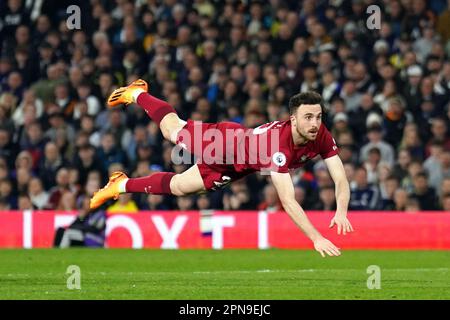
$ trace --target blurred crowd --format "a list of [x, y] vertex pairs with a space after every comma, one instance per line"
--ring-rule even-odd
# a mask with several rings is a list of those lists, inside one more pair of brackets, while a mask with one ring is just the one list
[[[84, 200], [105, 183], [110, 172], [122, 170], [134, 178], [158, 171], [182, 172], [188, 168], [183, 165], [173, 165], [171, 161], [172, 145], [163, 140], [159, 129], [137, 105], [108, 110], [104, 102], [112, 90], [139, 78], [148, 80], [152, 94], [169, 102], [183, 118], [208, 122], [235, 121], [252, 128], [269, 121], [290, 119], [287, 107], [290, 95], [314, 89], [323, 95], [327, 112], [323, 121], [336, 139], [351, 187], [350, 210], [394, 210], [412, 212], [423, 210], [450, 210], [450, 0], [381, 0], [229, 1], [199, 0], [189, 1], [159, 0], [73, 1], [5, 0], [0, 3], [0, 210], [46, 209], [69, 210], [80, 208]], [[139, 210], [242, 209], [281, 210], [276, 192], [268, 177], [256, 174], [232, 184], [228, 189], [200, 196], [179, 197], [139, 194], [124, 194], [108, 208], [113, 212], [135, 212]], [[334, 185], [322, 160], [314, 159], [303, 168], [292, 173], [296, 198], [305, 210], [335, 210]], [[70, 30], [66, 21], [69, 16], [65, 9], [72, 4], [80, 5], [81, 29]], [[373, 3], [381, 8], [380, 29], [368, 29], [366, 8]]]

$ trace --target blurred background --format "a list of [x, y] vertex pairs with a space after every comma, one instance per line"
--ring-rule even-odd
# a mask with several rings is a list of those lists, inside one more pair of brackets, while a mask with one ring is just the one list
[[[324, 123], [336, 138], [351, 186], [350, 210], [381, 210], [411, 212], [434, 210], [450, 211], [450, 1], [440, 0], [365, 1], [361, 0], [249, 1], [101, 0], [79, 1], [0, 0], [0, 210], [80, 210], [94, 191], [103, 186], [112, 171], [123, 170], [133, 177], [144, 176], [156, 171], [183, 172], [188, 167], [171, 163], [171, 144], [163, 140], [158, 128], [137, 105], [108, 110], [105, 101], [112, 90], [139, 78], [149, 81], [151, 94], [170, 102], [182, 118], [208, 122], [235, 121], [252, 128], [269, 121], [289, 119], [287, 104], [291, 95], [313, 89], [323, 95], [327, 111]], [[141, 194], [123, 195], [106, 209], [111, 212], [133, 213], [142, 210], [260, 210], [277, 211], [281, 209], [275, 189], [265, 176], [253, 175], [231, 185], [228, 189], [205, 195], [180, 198]], [[304, 168], [292, 173], [297, 199], [305, 210], [335, 210], [334, 185], [321, 159], [313, 159]], [[380, 29], [368, 29], [366, 9], [373, 3], [381, 9]], [[80, 29], [69, 29], [67, 7], [73, 4], [80, 6]]]

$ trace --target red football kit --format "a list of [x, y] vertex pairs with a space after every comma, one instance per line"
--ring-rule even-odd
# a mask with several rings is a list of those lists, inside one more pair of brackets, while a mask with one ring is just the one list
[[[310, 159], [318, 155], [325, 159], [338, 154], [338, 149], [333, 138], [324, 125], [321, 126], [315, 140], [299, 146], [293, 144], [291, 121], [274, 121], [252, 129], [233, 122], [205, 123], [189, 120], [178, 134], [176, 143], [180, 151], [183, 149], [194, 155], [206, 190], [215, 190], [247, 175], [258, 171], [265, 175], [274, 172], [286, 173], [291, 169], [295, 169], [302, 166]], [[155, 172], [148, 176], [128, 179], [126, 185], [126, 192], [140, 192], [156, 194], [172, 194], [170, 183], [175, 174], [171, 172]], [[146, 93], [140, 93], [137, 99], [137, 104], [142, 107], [152, 120], [159, 124], [168, 113], [177, 113], [169, 104]], [[178, 152], [179, 158], [173, 156], [177, 154], [172, 153], [172, 161], [176, 164], [190, 164], [191, 156], [189, 155], [185, 158], [184, 152]]]
[[299, 146], [293, 144], [291, 121], [276, 121], [270, 122], [253, 129], [247, 128], [235, 122], [207, 123], [189, 120], [179, 133], [177, 139], [177, 145], [195, 155], [197, 159], [197, 164], [205, 186], [206, 190], [215, 190], [247, 175], [258, 171], [264, 173], [276, 172], [287, 173], [291, 169], [302, 167], [307, 161], [319, 155], [324, 159], [334, 156], [339, 152], [335, 142], [327, 128], [323, 124], [319, 129], [316, 139]]

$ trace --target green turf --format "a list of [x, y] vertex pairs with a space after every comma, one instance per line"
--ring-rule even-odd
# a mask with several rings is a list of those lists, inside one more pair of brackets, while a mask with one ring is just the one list
[[[225, 250], [221, 251], [205, 250], [104, 250], [77, 249], [61, 250], [0, 250], [0, 299], [450, 299], [450, 251], [344, 251], [342, 256], [337, 258], [323, 258], [314, 251], [274, 250]], [[68, 290], [66, 284], [68, 276], [65, 271], [69, 265], [78, 265], [81, 270], [81, 290]], [[368, 290], [367, 285], [367, 268], [371, 265], [378, 265], [381, 270], [381, 289]]]

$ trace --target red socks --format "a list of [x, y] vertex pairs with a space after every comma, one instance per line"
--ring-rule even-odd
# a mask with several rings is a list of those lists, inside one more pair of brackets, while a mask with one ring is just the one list
[[154, 97], [147, 93], [144, 92], [140, 94], [136, 100], [137, 104], [143, 108], [150, 118], [154, 121], [159, 125], [162, 119], [169, 113], [176, 113], [173, 107], [166, 102]]
[[[175, 173], [169, 172], [158, 172], [145, 177], [137, 178], [130, 178], [126, 184], [126, 192], [131, 193], [142, 193], [162, 195], [168, 195], [172, 194], [170, 188], [170, 182]], [[147, 93], [144, 92], [139, 94], [136, 100], [137, 104], [142, 107], [151, 119], [159, 125], [162, 119], [169, 113], [176, 113], [173, 107], [166, 102], [154, 97]]]
[[[171, 194], [170, 186], [170, 182], [175, 173], [169, 172], [158, 172], [145, 177], [137, 178], [130, 178], [126, 184], [126, 192], [131, 193], [142, 193], [162, 195]], [[154, 97], [147, 93], [144, 92], [139, 94], [136, 100], [137, 104], [142, 107], [151, 119], [159, 125], [162, 119], [169, 113], [176, 113], [173, 107], [166, 102]]]
[[139, 178], [131, 178], [127, 181], [126, 186], [126, 192], [131, 193], [143, 193], [161, 195], [168, 195], [172, 194], [170, 188], [170, 182], [175, 173], [169, 172], [157, 172], [148, 176]]

